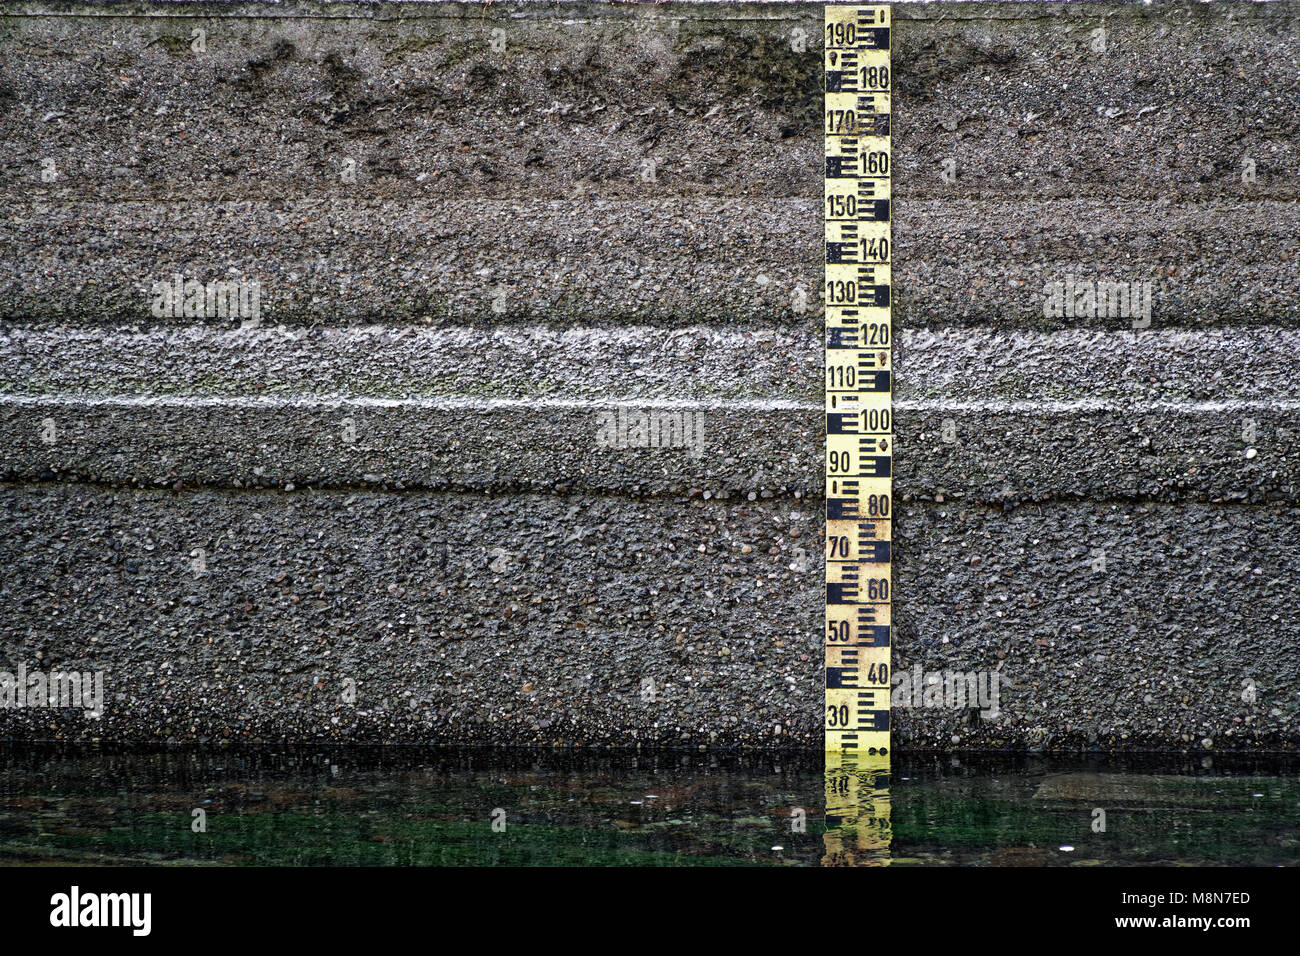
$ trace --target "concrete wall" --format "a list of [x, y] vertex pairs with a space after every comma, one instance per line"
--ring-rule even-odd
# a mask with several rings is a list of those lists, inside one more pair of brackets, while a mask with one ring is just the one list
[[[23, 738], [390, 740], [447, 742], [819, 746], [821, 686], [821, 5], [805, 4], [562, 4], [0, 3], [0, 667], [103, 669], [108, 702], [98, 721], [74, 711], [0, 710], [0, 736]], [[1300, 740], [1300, 619], [1298, 167], [1297, 3], [914, 3], [895, 7], [896, 668], [1001, 670], [1000, 716], [895, 708], [897, 743], [912, 747], [1295, 749]], [[261, 322], [151, 314], [151, 284], [171, 278], [258, 280]], [[1045, 317], [1043, 284], [1067, 277], [1153, 283], [1150, 327], [1119, 317]], [[703, 416], [704, 450], [600, 447], [598, 415], [617, 406]]]

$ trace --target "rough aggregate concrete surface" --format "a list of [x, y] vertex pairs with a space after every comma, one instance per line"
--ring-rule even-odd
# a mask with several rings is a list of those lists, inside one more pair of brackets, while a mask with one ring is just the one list
[[[822, 591], [821, 6], [817, 4], [86, 3], [0, 2], [0, 665], [105, 671], [106, 713], [0, 709], [0, 737], [34, 739], [382, 741], [596, 746], [817, 747], [820, 739]], [[1300, 741], [1300, 514], [1300, 271], [1297, 267], [1300, 3], [931, 3], [894, 6], [895, 669], [999, 671], [1001, 714], [894, 707], [896, 744], [909, 748], [1295, 750]], [[151, 284], [172, 278], [258, 280], [260, 320], [151, 315]], [[1044, 284], [1068, 278], [1151, 283], [1151, 318], [1045, 315]], [[597, 440], [600, 416], [620, 408], [699, 418], [702, 448], [608, 448]]]
[[[817, 746], [821, 732], [819, 509], [782, 501], [716, 502], [552, 495], [388, 494], [368, 491], [276, 493], [113, 491], [78, 485], [46, 485], [11, 495], [4, 517], [6, 581], [24, 582], [9, 613], [54, 622], [10, 637], [9, 649], [24, 660], [106, 672], [109, 705], [103, 720], [156, 740], [341, 735], [359, 739], [538, 743]], [[973, 722], [964, 711], [901, 709], [897, 716], [903, 738], [969, 746], [1282, 746], [1287, 739], [1271, 729], [1293, 714], [1294, 650], [1273, 637], [1298, 625], [1292, 582], [1300, 525], [1295, 508], [1040, 505], [1015, 510], [927, 503], [906, 508], [896, 522], [896, 587], [910, 598], [896, 609], [897, 668], [999, 669], [1005, 678], [999, 719]], [[12, 732], [37, 737], [85, 733], [83, 715], [14, 710], [5, 714]], [[1240, 655], [1260, 692], [1253, 710], [1224, 688], [1222, 662]], [[1098, 545], [1111, 553], [1107, 574], [1087, 573]], [[350, 680], [355, 682], [355, 704], [339, 706]], [[207, 557], [200, 572], [191, 556], [202, 547]]]

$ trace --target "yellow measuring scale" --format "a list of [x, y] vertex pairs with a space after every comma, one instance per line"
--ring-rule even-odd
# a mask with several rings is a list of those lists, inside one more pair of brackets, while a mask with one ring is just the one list
[[825, 91], [824, 134], [826, 480], [825, 730], [828, 864], [888, 862], [891, 638], [892, 473], [891, 168], [892, 73], [890, 59], [890, 7], [838, 5], [825, 7], [824, 60]]

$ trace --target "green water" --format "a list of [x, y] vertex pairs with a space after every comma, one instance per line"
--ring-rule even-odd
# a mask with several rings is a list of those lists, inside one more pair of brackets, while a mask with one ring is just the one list
[[590, 757], [531, 751], [435, 751], [417, 748], [192, 750], [141, 751], [0, 745], [0, 864], [409, 865], [818, 865], [847, 861], [897, 865], [1290, 865], [1300, 862], [1300, 761], [1192, 758], [1120, 762], [1056, 758], [1019, 760], [917, 755], [895, 758], [890, 775], [839, 783], [837, 804], [863, 802], [862, 837], [826, 823], [827, 781], [820, 754], [765, 757], [655, 755]]

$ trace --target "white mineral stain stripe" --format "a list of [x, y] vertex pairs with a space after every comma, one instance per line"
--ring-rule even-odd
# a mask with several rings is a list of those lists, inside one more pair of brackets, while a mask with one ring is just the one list
[[[0, 341], [92, 347], [99, 345], [116, 348], [203, 342], [219, 346], [274, 346], [311, 348], [320, 343], [358, 345], [482, 346], [486, 342], [513, 344], [530, 340], [624, 347], [630, 343], [665, 348], [681, 345], [755, 346], [770, 343], [801, 344], [819, 339], [815, 332], [781, 328], [722, 328], [696, 325], [670, 329], [645, 324], [615, 328], [587, 327], [562, 328], [539, 323], [488, 329], [468, 327], [435, 328], [371, 325], [356, 327], [306, 329], [265, 326], [249, 329], [223, 329], [195, 326], [143, 329], [112, 327], [65, 328], [19, 324], [0, 330]], [[1072, 328], [1044, 330], [1013, 330], [990, 328], [899, 329], [898, 337], [905, 348], [918, 351], [949, 349], [954, 343], [976, 348], [1009, 345], [1046, 348], [1082, 347], [1129, 356], [1136, 340], [1165, 348], [1181, 348], [1198, 354], [1210, 347], [1237, 348], [1243, 341], [1260, 343], [1274, 352], [1292, 354], [1300, 344], [1300, 330], [1266, 325], [1262, 327], [1195, 330], [1180, 328], [1153, 328], [1136, 332], [1125, 329]]]
[[[468, 411], [510, 409], [575, 409], [604, 410], [619, 406], [667, 409], [824, 412], [823, 403], [783, 399], [674, 399], [645, 396], [625, 396], [594, 399], [540, 396], [521, 398], [485, 397], [459, 395], [397, 398], [319, 395], [222, 396], [218, 395], [82, 395], [60, 393], [48, 395], [0, 394], [0, 405], [37, 407], [216, 408], [281, 409], [325, 407], [398, 408]], [[894, 401], [895, 409], [914, 411], [1006, 413], [1067, 413], [1097, 411], [1216, 413], [1247, 411], [1300, 411], [1300, 399], [1239, 399], [1192, 401], [1125, 401], [1089, 398], [1074, 400], [1014, 400], [952, 401], [936, 399]]]
[[[657, 398], [634, 395], [606, 398], [553, 398], [546, 395], [530, 398], [483, 398], [476, 395], [437, 395], [408, 398], [373, 398], [366, 395], [82, 395], [61, 393], [48, 395], [0, 395], [0, 405], [39, 407], [202, 408], [420, 408], [454, 411], [492, 411], [498, 408], [587, 408], [601, 410], [618, 406], [721, 411], [824, 411], [823, 403], [781, 398], [745, 398], [727, 399]], [[993, 412], [1063, 414], [1092, 411], [1170, 412], [1300, 411], [1300, 399], [1224, 399], [1196, 402], [1124, 402], [1103, 398], [1081, 398], [1068, 401], [1012, 401], [952, 402], [941, 399], [917, 399], [894, 402], [894, 408], [907, 411]]]
[[1168, 401], [1120, 400], [1087, 398], [1074, 400], [1013, 400], [957, 401], [933, 400], [895, 401], [895, 408], [923, 411], [1024, 412], [1055, 413], [1086, 412], [1095, 410], [1141, 412], [1160, 410], [1195, 413], [1261, 410], [1287, 411], [1300, 410], [1300, 399], [1238, 399], [1191, 401]]
[[399, 408], [462, 411], [512, 409], [611, 409], [619, 406], [711, 410], [757, 410], [790, 411], [819, 410], [821, 406], [814, 403], [777, 399], [698, 400], [637, 397], [616, 397], [596, 399], [544, 397], [511, 398], [467, 396], [463, 395], [397, 398], [381, 398], [362, 396], [297, 395], [275, 396], [163, 395], [83, 396], [62, 393], [49, 395], [0, 395], [0, 404], [35, 406], [117, 407], [248, 408], [284, 409], [322, 407]]

